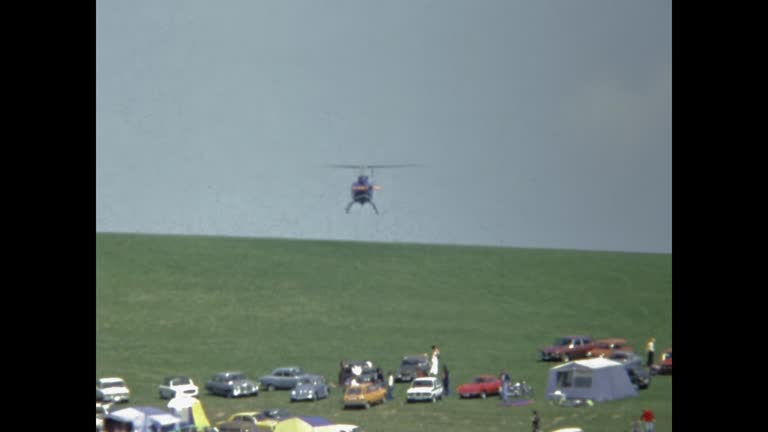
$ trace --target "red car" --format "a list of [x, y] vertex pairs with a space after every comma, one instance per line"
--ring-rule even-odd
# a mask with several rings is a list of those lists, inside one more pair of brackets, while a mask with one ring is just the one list
[[662, 353], [659, 374], [672, 374], [672, 348], [668, 348]]
[[582, 335], [576, 335], [559, 338], [553, 344], [540, 350], [539, 358], [543, 361], [562, 361], [567, 362], [576, 359], [587, 357], [587, 353], [595, 348], [592, 336]]
[[587, 357], [608, 357], [616, 350], [628, 352], [634, 352], [633, 347], [629, 346], [625, 339], [617, 338], [610, 338], [606, 339], [602, 339], [594, 341], [594, 348], [587, 353]]
[[475, 377], [471, 383], [463, 384], [456, 388], [460, 398], [465, 398], [477, 396], [484, 398], [488, 395], [496, 395], [500, 393], [501, 382], [498, 377], [491, 375], [480, 375]]

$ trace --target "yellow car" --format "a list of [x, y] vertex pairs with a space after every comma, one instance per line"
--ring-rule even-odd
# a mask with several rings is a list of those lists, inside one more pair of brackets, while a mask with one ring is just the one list
[[386, 387], [380, 383], [363, 383], [363, 384], [348, 387], [344, 395], [344, 407], [363, 407], [367, 409], [374, 404], [385, 403], [386, 399]]
[[283, 409], [270, 409], [256, 412], [242, 412], [234, 414], [228, 418], [227, 422], [241, 421], [253, 424], [260, 430], [273, 431], [279, 421], [292, 416], [289, 412]]

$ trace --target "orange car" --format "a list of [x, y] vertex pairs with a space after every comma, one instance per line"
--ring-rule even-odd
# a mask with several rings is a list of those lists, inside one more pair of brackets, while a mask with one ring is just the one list
[[617, 338], [610, 338], [606, 339], [601, 339], [594, 342], [595, 347], [587, 353], [587, 357], [593, 358], [596, 357], [607, 357], [615, 351], [623, 351], [634, 352], [633, 347], [629, 346], [625, 339]]
[[386, 387], [379, 383], [364, 383], [359, 385], [348, 387], [343, 397], [344, 403], [344, 407], [363, 407], [367, 410], [372, 405], [386, 402]]

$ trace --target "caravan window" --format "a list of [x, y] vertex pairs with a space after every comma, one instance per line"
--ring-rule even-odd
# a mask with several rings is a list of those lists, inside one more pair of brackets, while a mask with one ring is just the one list
[[592, 382], [592, 376], [591, 372], [586, 372], [575, 371], [573, 378], [573, 386], [577, 388], [591, 388]]
[[559, 388], [571, 387], [572, 383], [572, 371], [568, 371], [564, 372], [558, 372], [556, 376], [556, 386]]

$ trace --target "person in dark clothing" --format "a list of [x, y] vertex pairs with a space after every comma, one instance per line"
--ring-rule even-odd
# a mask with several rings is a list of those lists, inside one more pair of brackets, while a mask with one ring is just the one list
[[540, 422], [540, 418], [538, 413], [535, 409], [533, 412], [532, 423], [532, 431], [535, 432], [540, 432], [539, 426]]
[[450, 388], [449, 371], [447, 367], [444, 363], [443, 368], [443, 395], [446, 396], [450, 395]]
[[383, 383], [384, 381], [384, 377], [383, 372], [381, 368], [377, 368], [376, 375], [376, 379], [377, 383]]
[[653, 365], [655, 350], [655, 338], [651, 337], [648, 341], [646, 345], [647, 355], [647, 367], [652, 367]]

